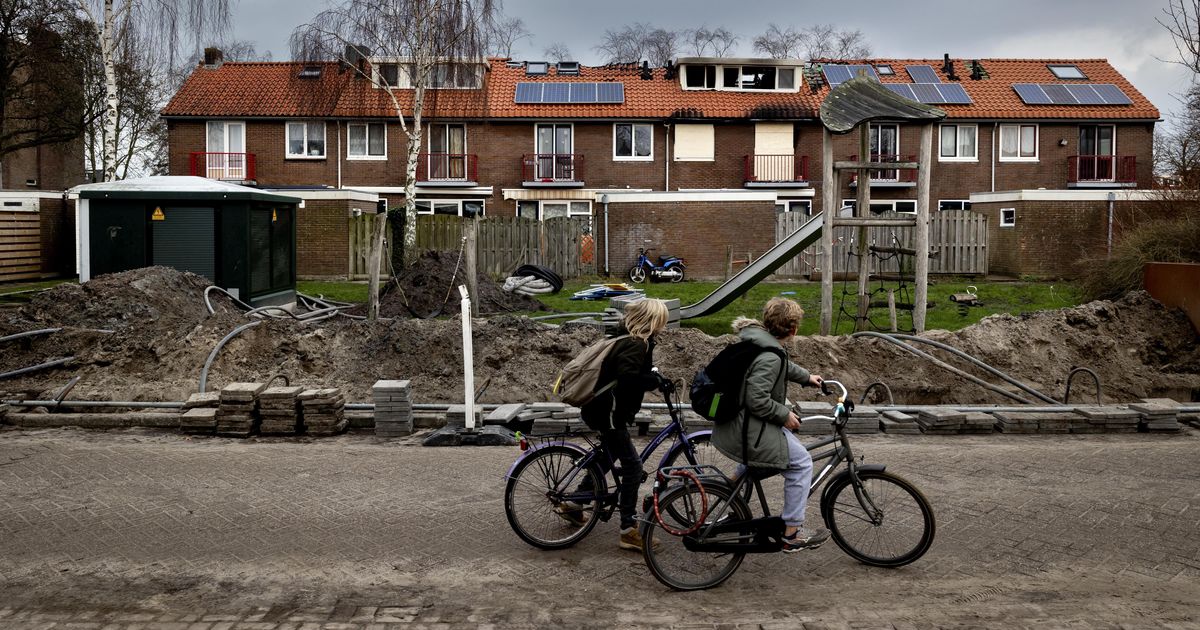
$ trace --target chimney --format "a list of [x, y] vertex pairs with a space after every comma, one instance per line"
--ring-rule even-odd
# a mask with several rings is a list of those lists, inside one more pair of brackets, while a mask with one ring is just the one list
[[640, 73], [640, 78], [643, 80], [650, 80], [653, 78], [653, 74], [649, 66], [649, 61], [643, 61]]
[[204, 64], [209, 67], [215, 68], [221, 66], [223, 62], [223, 53], [221, 49], [214, 47], [209, 47], [204, 49]]
[[955, 75], [954, 66], [949, 54], [945, 52], [944, 56], [943, 71], [947, 76], [948, 79], [953, 80], [958, 80], [958, 77]]
[[981, 65], [978, 59], [972, 60], [971, 67], [971, 79], [977, 81], [983, 78]]

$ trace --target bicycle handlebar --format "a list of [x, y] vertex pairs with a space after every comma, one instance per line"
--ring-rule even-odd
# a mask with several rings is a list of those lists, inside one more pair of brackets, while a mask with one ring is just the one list
[[841, 382], [834, 380], [823, 380], [821, 387], [822, 394], [827, 395], [831, 394], [827, 386], [831, 383], [837, 385], [841, 391], [839, 403], [847, 399], [848, 399], [848, 392], [845, 386]]

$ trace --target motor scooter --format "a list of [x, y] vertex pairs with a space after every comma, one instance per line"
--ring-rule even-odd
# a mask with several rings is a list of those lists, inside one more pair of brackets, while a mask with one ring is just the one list
[[672, 282], [682, 282], [685, 276], [686, 260], [675, 256], [663, 255], [658, 257], [659, 261], [657, 265], [650, 261], [649, 253], [657, 250], [639, 248], [637, 263], [628, 271], [628, 276], [631, 281], [638, 284], [645, 282], [648, 277], [651, 281]]

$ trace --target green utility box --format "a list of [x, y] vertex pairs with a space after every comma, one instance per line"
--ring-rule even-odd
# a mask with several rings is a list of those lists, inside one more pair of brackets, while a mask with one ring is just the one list
[[296, 215], [301, 199], [198, 177], [154, 177], [78, 187], [79, 270], [81, 282], [103, 274], [156, 265], [190, 271], [206, 277], [253, 306], [294, 303], [296, 275]]

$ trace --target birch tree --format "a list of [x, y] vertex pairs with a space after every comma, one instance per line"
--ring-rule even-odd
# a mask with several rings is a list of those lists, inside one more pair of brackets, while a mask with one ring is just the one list
[[158, 56], [157, 62], [165, 63], [168, 68], [174, 65], [177, 48], [184, 43], [197, 41], [202, 37], [222, 33], [228, 28], [231, 13], [229, 0], [74, 0], [80, 12], [95, 25], [99, 44], [104, 89], [103, 124], [101, 160], [104, 181], [116, 180], [118, 164], [118, 132], [121, 104], [121, 97], [118, 85], [118, 66], [120, 62], [120, 43], [132, 30], [148, 35], [141, 39], [144, 54]]
[[[498, 9], [494, 0], [343, 0], [292, 32], [291, 43], [293, 57], [300, 60], [337, 60], [363, 80], [376, 82], [387, 96], [394, 110], [395, 117], [408, 141], [405, 166], [405, 197], [402, 234], [393, 233], [393, 266], [403, 268], [416, 258], [416, 176], [423, 135], [423, 117], [429, 89], [449, 81], [476, 78], [482, 85], [482, 55], [486, 52], [487, 34], [493, 28]], [[374, 225], [368, 263], [370, 276], [368, 318], [377, 319], [379, 306], [380, 263], [383, 254], [388, 213], [384, 213]], [[397, 88], [413, 91], [410, 110], [406, 112]], [[372, 62], [383, 58], [396, 66], [396, 73], [378, 71], [383, 66]]]

